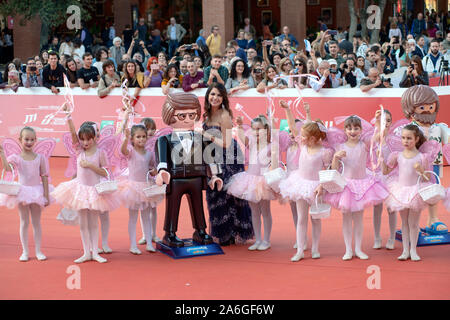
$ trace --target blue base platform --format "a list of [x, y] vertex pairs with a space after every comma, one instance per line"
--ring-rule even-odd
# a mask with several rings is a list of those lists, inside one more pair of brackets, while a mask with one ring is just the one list
[[[439, 245], [450, 244], [450, 233], [445, 234], [441, 235], [429, 235], [429, 234], [425, 232], [425, 229], [421, 229], [419, 235], [417, 246], [424, 246]], [[401, 230], [398, 230], [395, 237], [397, 240], [402, 241], [402, 234]]]
[[181, 239], [184, 243], [184, 247], [172, 247], [168, 246], [161, 242], [156, 242], [156, 249], [161, 252], [175, 259], [192, 258], [192, 257], [212, 255], [220, 254], [224, 254], [224, 253], [220, 246], [216, 243], [205, 245], [196, 242], [191, 239]]

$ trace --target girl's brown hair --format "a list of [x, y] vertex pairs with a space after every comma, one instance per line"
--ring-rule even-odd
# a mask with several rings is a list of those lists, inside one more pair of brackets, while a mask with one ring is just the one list
[[426, 142], [427, 140], [422, 132], [417, 125], [413, 124], [408, 124], [402, 129], [404, 130], [408, 130], [414, 132], [415, 137], [419, 137], [419, 139], [416, 143], [416, 149], [419, 149], [422, 145], [422, 144]]
[[131, 141], [132, 146], [134, 146], [133, 142], [132, 140], [137, 131], [142, 130], [145, 134], [147, 137], [147, 128], [142, 124], [137, 124], [132, 126], [130, 131]]
[[344, 128], [350, 127], [351, 126], [360, 127], [362, 129], [361, 119], [358, 117], [354, 115], [351, 116], [347, 118], [346, 119], [344, 123]]
[[141, 120], [141, 124], [143, 124], [146, 128], [148, 130], [156, 130], [156, 124], [154, 120], [152, 118], [146, 117]]
[[26, 126], [25, 127], [21, 129], [19, 137], [19, 141], [20, 140], [22, 139], [22, 135], [24, 131], [28, 131], [34, 133], [34, 134], [36, 138], [36, 132], [32, 127]]

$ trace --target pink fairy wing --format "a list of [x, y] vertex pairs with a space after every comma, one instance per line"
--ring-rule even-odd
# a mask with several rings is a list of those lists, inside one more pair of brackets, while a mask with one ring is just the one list
[[390, 134], [386, 137], [385, 141], [391, 152], [398, 151], [402, 151], [404, 148], [401, 141], [401, 137], [395, 134]]
[[53, 139], [45, 139], [38, 141], [33, 149], [34, 152], [42, 155], [48, 160], [53, 152], [56, 146], [56, 141]]
[[446, 159], [448, 164], [450, 164], [450, 143], [446, 144], [445, 144], [442, 149], [443, 154]]
[[69, 154], [69, 159], [68, 164], [66, 170], [64, 174], [66, 177], [71, 178], [76, 174], [77, 166], [76, 160], [77, 156], [77, 153], [73, 145], [72, 139], [72, 135], [69, 133], [65, 133], [63, 136], [63, 143], [65, 147]]
[[146, 146], [145, 148], [152, 153], [155, 152], [155, 145], [158, 138], [165, 135], [171, 134], [173, 130], [172, 127], [165, 127], [163, 128], [157, 131], [157, 132], [147, 140]]
[[[15, 140], [8, 138], [6, 138], [3, 142], [2, 144], [6, 158], [7, 158], [12, 155], [20, 155], [22, 151], [21, 147]], [[9, 179], [8, 180], [12, 178], [12, 176], [10, 172], [6, 172], [5, 175], [5, 179]], [[16, 167], [14, 165], [14, 172], [17, 177], [18, 173], [18, 172]]]
[[119, 136], [113, 135], [99, 139], [98, 143], [98, 147], [105, 152], [110, 167], [111, 166], [118, 166], [120, 162], [120, 160], [116, 154], [117, 148], [119, 141]]
[[288, 132], [284, 131], [280, 131], [279, 134], [279, 146], [280, 152], [286, 152], [288, 149], [291, 143], [291, 139]]
[[323, 141], [323, 145], [328, 148], [336, 149], [336, 146], [343, 143], [347, 140], [347, 136], [345, 135], [344, 131], [340, 129], [335, 127], [332, 127], [327, 130], [327, 136], [325, 140]]
[[426, 156], [427, 163], [429, 163], [431, 167], [434, 162], [436, 158], [440, 151], [441, 147], [440, 143], [434, 140], [429, 140], [422, 144], [422, 146], [418, 150]]
[[108, 125], [104, 127], [103, 127], [100, 132], [100, 139], [104, 138], [111, 135], [114, 135], [116, 131], [114, 126], [112, 125]]
[[393, 124], [391, 126], [389, 129], [389, 134], [393, 134], [396, 129], [400, 127], [402, 127], [410, 123], [411, 121], [407, 119], [404, 118], [397, 121]]

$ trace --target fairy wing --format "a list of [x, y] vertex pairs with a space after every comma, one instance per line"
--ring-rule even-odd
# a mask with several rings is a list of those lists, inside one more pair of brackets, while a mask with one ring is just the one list
[[397, 121], [393, 124], [391, 126], [389, 129], [389, 134], [393, 134], [397, 129], [398, 128], [403, 127], [411, 122], [410, 120], [404, 118]]
[[347, 139], [347, 138], [343, 130], [340, 129], [335, 127], [332, 127], [327, 130], [327, 136], [325, 140], [323, 142], [324, 147], [335, 149], [337, 145], [344, 143]]
[[65, 133], [62, 138], [64, 146], [69, 154], [69, 159], [68, 164], [66, 170], [64, 174], [66, 177], [71, 178], [76, 174], [77, 166], [76, 160], [77, 156], [77, 153], [73, 145], [72, 136], [70, 133]]
[[148, 139], [146, 144], [145, 149], [153, 153], [155, 152], [155, 147], [157, 139], [162, 136], [166, 135], [171, 134], [173, 130], [172, 127], [164, 127], [156, 132], [155, 134]]
[[112, 125], [108, 125], [104, 127], [103, 127], [100, 132], [100, 139], [104, 138], [111, 135], [114, 135], [116, 131], [114, 126]]
[[419, 151], [425, 155], [426, 156], [426, 160], [430, 165], [431, 166], [434, 162], [441, 149], [441, 144], [434, 140], [429, 140], [424, 143], [423, 143], [419, 149]]
[[[3, 142], [2, 144], [6, 158], [7, 158], [12, 155], [20, 155], [22, 151], [21, 147], [15, 140], [8, 138], [6, 138]], [[8, 171], [6, 174], [6, 178], [8, 179], [10, 178], [10, 174]], [[14, 172], [17, 177], [17, 169], [14, 165]]]
[[53, 152], [56, 146], [56, 141], [53, 139], [45, 139], [38, 141], [33, 149], [34, 152], [42, 155], [48, 160]]
[[117, 152], [117, 148], [119, 141], [120, 137], [115, 135], [111, 135], [103, 138], [98, 141], [98, 147], [105, 152], [110, 167], [116, 167], [119, 165], [120, 161], [116, 153]]

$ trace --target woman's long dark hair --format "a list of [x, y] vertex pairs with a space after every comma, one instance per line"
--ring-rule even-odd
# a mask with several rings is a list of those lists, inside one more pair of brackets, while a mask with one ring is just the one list
[[212, 89], [216, 88], [219, 92], [221, 95], [223, 99], [222, 104], [225, 110], [227, 110], [232, 118], [233, 118], [232, 110], [230, 108], [229, 101], [227, 93], [225, 86], [217, 82], [214, 82], [209, 86], [205, 95], [204, 109], [205, 111], [203, 114], [203, 118], [204, 122], [211, 118], [212, 113], [212, 109], [210, 104], [209, 101], [209, 96]]
[[237, 73], [236, 69], [237, 63], [242, 62], [244, 66], [244, 71], [243, 69], [242, 77], [245, 78], [245, 79], [250, 77], [250, 69], [246, 63], [241, 59], [236, 59], [232, 64], [230, 70], [230, 78], [234, 80], [238, 79], [237, 78]]
[[[71, 83], [75, 83], [77, 82], [77, 66], [75, 60], [71, 57], [67, 59], [64, 67], [65, 67], [68, 78], [68, 79]], [[76, 70], [74, 71], [73, 71], [68, 68], [68, 63], [71, 62], [75, 63], [75, 66]]]
[[166, 69], [163, 76], [164, 78], [165, 79], [170, 80], [169, 73], [171, 69], [175, 69], [176, 71], [176, 78], [178, 79], [180, 75], [180, 73], [178, 68], [176, 64], [169, 64]]

